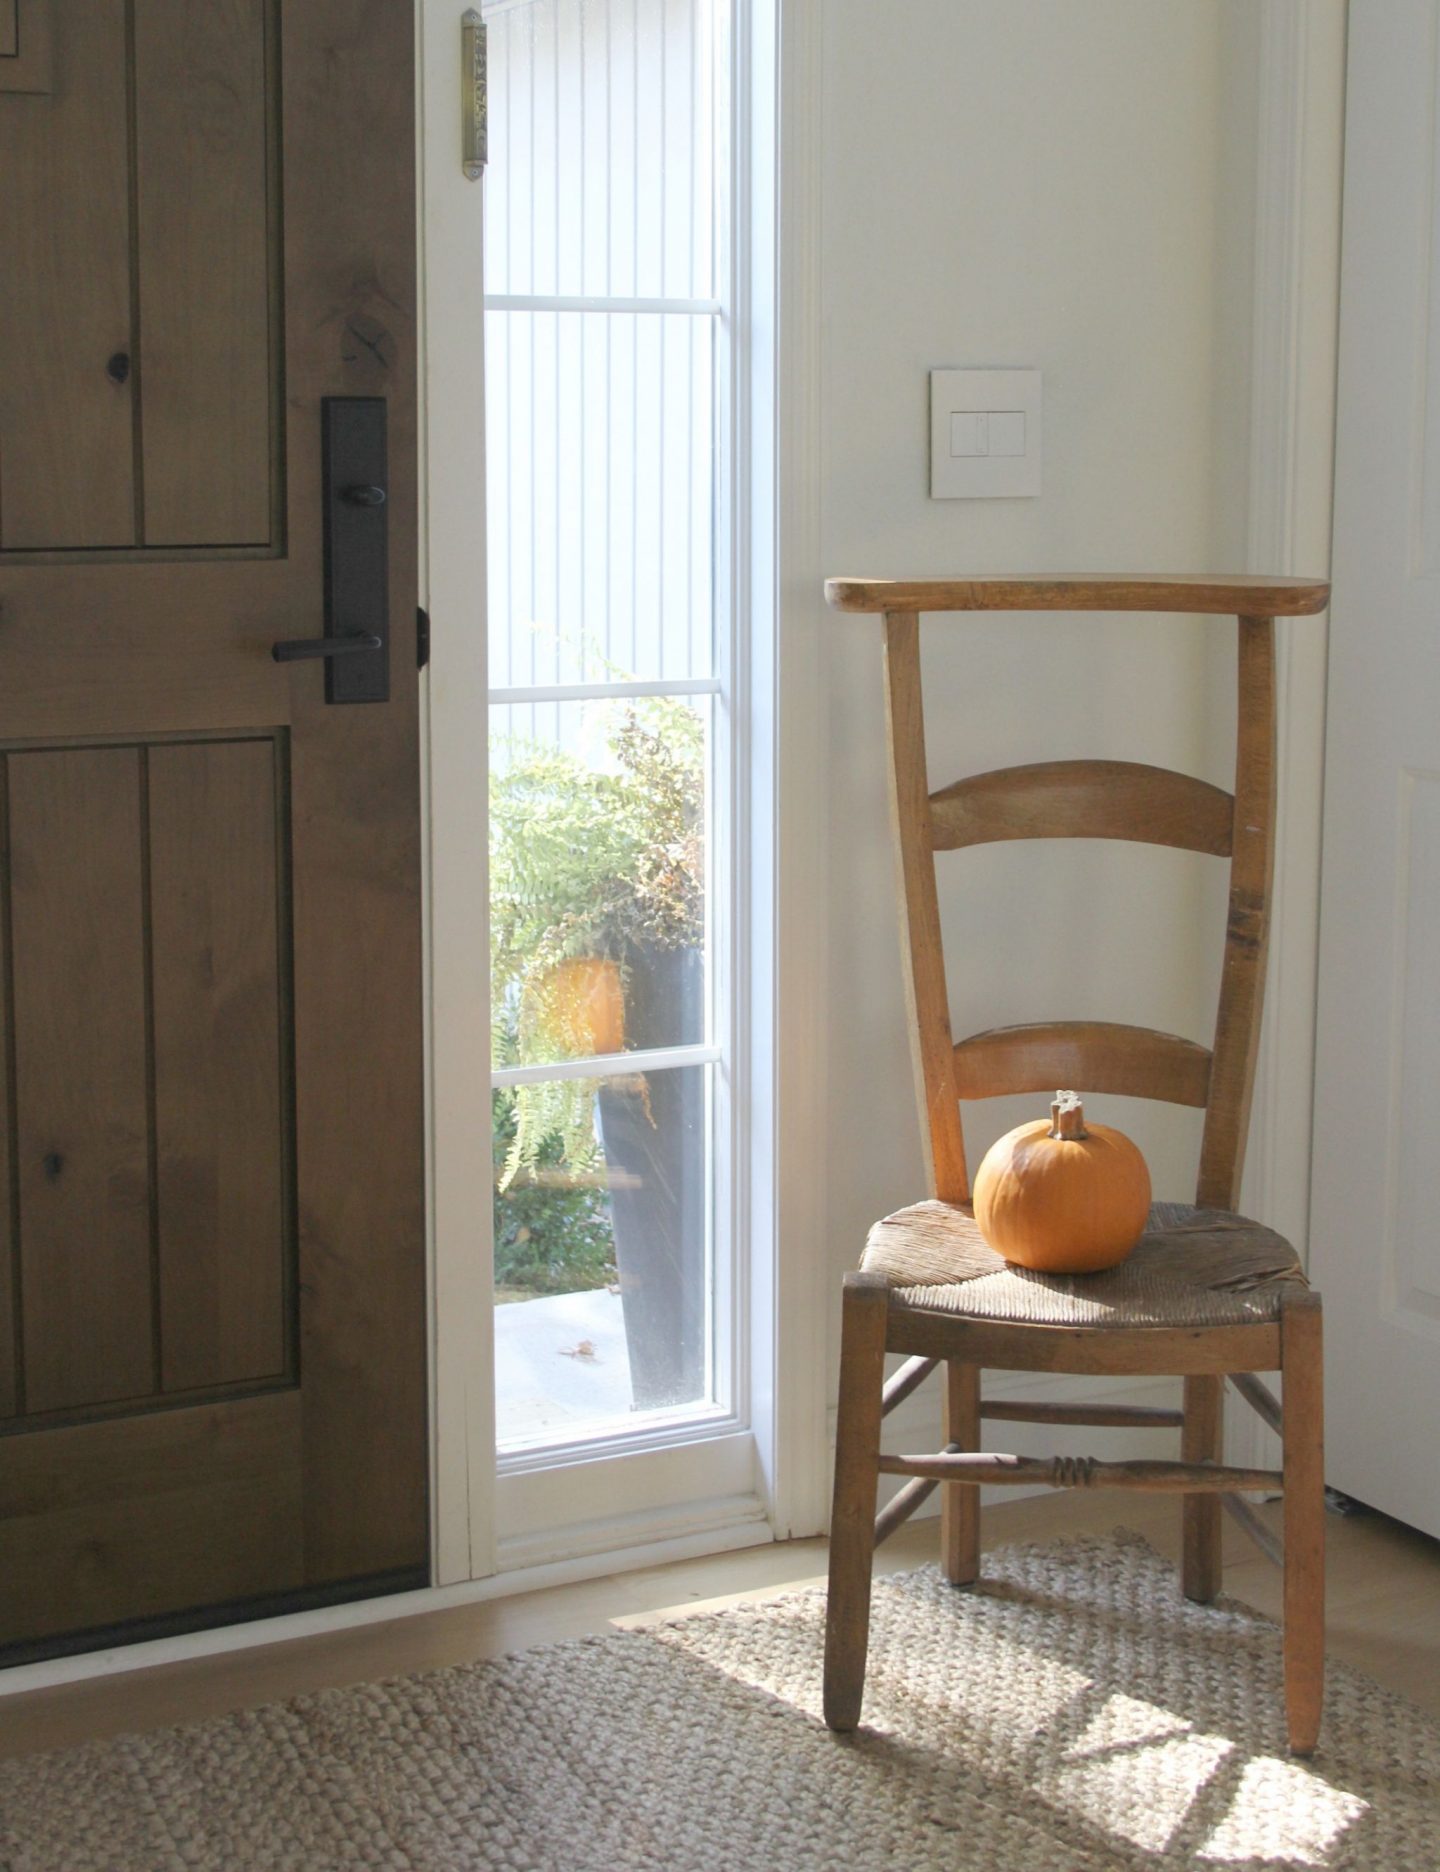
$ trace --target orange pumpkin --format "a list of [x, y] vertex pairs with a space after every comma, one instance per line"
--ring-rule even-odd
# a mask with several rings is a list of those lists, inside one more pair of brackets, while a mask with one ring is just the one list
[[976, 1219], [988, 1243], [1010, 1262], [1046, 1273], [1088, 1273], [1111, 1267], [1126, 1259], [1143, 1232], [1151, 1201], [1150, 1177], [1141, 1151], [1125, 1134], [1104, 1125], [1085, 1126], [1082, 1100], [1074, 1092], [1060, 1092], [1051, 1106], [1051, 1119], [1021, 1125], [996, 1142], [987, 1153], [976, 1176], [973, 1194]]

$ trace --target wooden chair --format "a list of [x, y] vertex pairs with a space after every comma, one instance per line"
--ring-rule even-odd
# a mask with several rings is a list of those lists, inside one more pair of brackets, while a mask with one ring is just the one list
[[[1232, 1213], [1238, 1197], [1261, 1015], [1273, 859], [1275, 728], [1274, 617], [1317, 614], [1329, 600], [1324, 582], [1280, 579], [998, 579], [910, 582], [829, 580], [826, 597], [839, 609], [883, 614], [893, 823], [898, 852], [907, 999], [931, 1199], [877, 1223], [845, 1288], [824, 1685], [825, 1718], [833, 1730], [854, 1730], [861, 1716], [874, 1548], [943, 1484], [941, 1544], [945, 1575], [958, 1587], [979, 1577], [979, 1485], [986, 1483], [1161, 1489], [1182, 1496], [1184, 1594], [1205, 1604], [1220, 1588], [1220, 1507], [1227, 1508], [1283, 1572], [1285, 1700], [1291, 1752], [1307, 1756], [1318, 1739], [1323, 1679], [1323, 1507], [1321, 1309], [1288, 1242]], [[1152, 1030], [1098, 1022], [1050, 1022], [985, 1031], [955, 1043], [949, 1021], [934, 855], [1001, 838], [1104, 837], [1167, 845], [1230, 858], [1229, 914], [1213, 1049]], [[918, 626], [922, 611], [1216, 612], [1238, 616], [1239, 704], [1235, 793], [1162, 769], [1114, 761], [1060, 761], [981, 774], [930, 792], [924, 744]], [[1195, 1206], [1156, 1205], [1144, 1239], [1119, 1270], [1065, 1279], [1010, 1268], [982, 1241], [970, 1208], [960, 1100], [1062, 1088], [1155, 1098], [1205, 1109]], [[981, 1420], [1173, 1427], [1180, 1429], [1181, 1460], [1116, 1462], [979, 1453]], [[979, 1377], [984, 1369], [1183, 1376], [1183, 1409], [984, 1402]], [[924, 1456], [881, 1454], [882, 1418], [944, 1362], [944, 1451]], [[1222, 1401], [1226, 1377], [1283, 1440], [1281, 1472], [1222, 1464]], [[1283, 1490], [1283, 1548], [1240, 1492]], [[909, 1478], [876, 1520], [880, 1474]], [[1285, 1408], [1254, 1373], [1281, 1370]], [[886, 1353], [909, 1355], [886, 1383]]]

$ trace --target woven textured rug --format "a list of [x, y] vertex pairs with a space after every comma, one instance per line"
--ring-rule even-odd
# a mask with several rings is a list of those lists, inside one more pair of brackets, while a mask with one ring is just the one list
[[1278, 1635], [1272, 1623], [1234, 1602], [1202, 1610], [1182, 1600], [1172, 1568], [1133, 1534], [987, 1554], [984, 1587], [956, 1593], [930, 1567], [877, 1584], [865, 1729], [853, 1739], [831, 1737], [818, 1718], [823, 1595], [809, 1592], [642, 1632], [617, 1633], [388, 1683], [324, 1693], [202, 1724], [0, 1765], [0, 1864], [12, 1872], [546, 1872], [773, 1872], [945, 1868], [947, 1872], [1097, 1872], [1104, 1867], [1321, 1868], [1432, 1872], [1440, 1865], [1440, 1730], [1418, 1711], [1354, 1673], [1332, 1668], [1321, 1753], [1308, 1765], [1285, 1757]]

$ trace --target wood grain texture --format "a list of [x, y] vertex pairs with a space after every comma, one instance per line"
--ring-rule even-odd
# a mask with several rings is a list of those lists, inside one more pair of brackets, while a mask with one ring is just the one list
[[852, 1731], [860, 1720], [866, 1666], [875, 1529], [875, 1505], [882, 1419], [881, 1404], [888, 1298], [883, 1278], [858, 1272], [846, 1275], [842, 1311], [841, 1389], [839, 1395], [827, 1606], [823, 1696], [825, 1723], [835, 1731]]
[[837, 610], [868, 612], [1003, 611], [1141, 611], [1263, 616], [1311, 615], [1323, 610], [1330, 599], [1328, 582], [1276, 577], [1079, 575], [1046, 577], [982, 576], [909, 580], [831, 578], [825, 585], [827, 601]]
[[[309, 1592], [421, 1569], [428, 1554], [418, 680], [409, 634], [417, 587], [413, 18], [367, 0], [310, 0], [281, 10], [285, 557], [232, 558], [180, 550], [172, 560], [17, 563], [0, 557], [0, 737], [12, 750], [92, 739], [163, 764], [165, 740], [290, 739], [287, 845], [293, 947], [294, 1070], [281, 1095], [293, 1107], [296, 1343], [272, 1467], [298, 1477], [263, 1540], [206, 1504], [225, 1502], [223, 1468], [245, 1446], [215, 1441], [215, 1496], [191, 1495], [197, 1527], [244, 1558], [246, 1592]], [[326, 707], [323, 674], [314, 666], [276, 666], [273, 640], [314, 635], [324, 595], [319, 503], [320, 399], [333, 395], [385, 396], [389, 415], [390, 612], [396, 628], [390, 700], [383, 708]], [[116, 1580], [144, 1579], [151, 1549], [144, 1500], [151, 1417], [174, 1415], [174, 1394], [93, 1408], [111, 1413], [105, 1447], [118, 1490], [134, 1455], [135, 1514], [84, 1510], [55, 1531], [55, 1570], [47, 1601], [55, 1631], [76, 1622], [62, 1604], [68, 1568], [79, 1600], [89, 1590], [72, 1554], [84, 1548], [84, 1514]], [[208, 984], [201, 979], [201, 931], [160, 930], [156, 987], [163, 1030], [167, 993], [218, 1024], [197, 1043], [226, 1052], [235, 1007], [258, 993], [228, 935], [212, 955], [221, 972]], [[184, 1134], [167, 1167], [168, 1214], [204, 1215], [207, 1177], [234, 1180], [235, 1155], [206, 1166], [181, 1165], [219, 1132], [219, 1085], [205, 1081], [194, 1113], [167, 1113]], [[213, 868], [199, 887], [219, 901], [241, 881], [226, 871], [236, 854], [201, 854], [191, 832], [149, 823], [162, 871], [171, 838], [185, 862]], [[134, 1616], [184, 1615], [209, 1597], [211, 1558], [192, 1546], [194, 1589], [179, 1565], [166, 1574], [169, 1604], [137, 1596]], [[102, 1249], [131, 1195], [124, 1178], [99, 1190], [83, 1223]], [[13, 1430], [4, 1442], [57, 1449], [55, 1429]], [[18, 1589], [7, 1569], [12, 1549], [0, 1521], [0, 1601]], [[213, 1398], [206, 1406], [222, 1418], [256, 1400]], [[237, 1340], [206, 1354], [210, 1371], [237, 1356]], [[253, 15], [186, 23], [198, 33]], [[242, 1082], [240, 1103], [253, 1103], [259, 1076]], [[273, 1576], [261, 1578], [262, 1549], [273, 1550]], [[87, 1089], [73, 1120], [88, 1125]], [[12, 765], [51, 755], [12, 752]]]
[[273, 635], [313, 635], [319, 586], [318, 411], [313, 400], [324, 394], [384, 395], [388, 402], [390, 554], [391, 700], [384, 708], [326, 707], [320, 672], [301, 663], [289, 666], [292, 749], [297, 1161], [300, 1177], [299, 1226], [306, 1572], [316, 1582], [420, 1564], [428, 1553], [425, 1221], [418, 668], [398, 647], [416, 605], [418, 548], [413, 18], [407, 8], [378, 8], [361, 0], [328, 0], [283, 10], [287, 394], [307, 397], [306, 420], [289, 424], [289, 552], [307, 564], [302, 628]]
[[1077, 837], [1138, 841], [1226, 857], [1231, 850], [1233, 796], [1206, 782], [1169, 770], [1130, 761], [1087, 760], [1050, 762], [992, 771], [963, 779], [929, 796], [932, 840], [936, 852], [1002, 840]]
[[918, 617], [912, 613], [889, 613], [884, 622], [886, 703], [893, 847], [896, 858], [904, 982], [929, 1194], [947, 1202], [964, 1202], [970, 1195], [960, 1119], [929, 815], [921, 679]]
[[876, 1550], [924, 1504], [940, 1485], [936, 1481], [925, 1479], [912, 1479], [901, 1488], [880, 1511], [875, 1518], [873, 1543]]
[[265, 543], [271, 531], [270, 241], [267, 184], [266, 34], [269, 0], [232, 0], [197, 7], [188, 0], [147, 0], [135, 14], [136, 243], [143, 356], [142, 394], [145, 545], [181, 545]]
[[886, 1351], [946, 1358], [959, 1357], [989, 1369], [1051, 1371], [1099, 1375], [1216, 1373], [1277, 1370], [1280, 1366], [1279, 1331], [1273, 1323], [1218, 1327], [1105, 1326], [1071, 1327], [979, 1321], [891, 1303]]
[[942, 1453], [931, 1455], [881, 1455], [879, 1465], [880, 1474], [923, 1477], [954, 1485], [1077, 1487], [1136, 1489], [1174, 1494], [1191, 1491], [1270, 1490], [1281, 1484], [1280, 1472], [1260, 1468], [1141, 1459], [1108, 1462], [1084, 1457], [1031, 1458], [996, 1452]]
[[[956, 1587], [971, 1584], [978, 1578], [980, 1561], [980, 1501], [978, 1491], [946, 1486], [941, 1509], [941, 1567], [947, 1580]], [[982, 1439], [981, 1373], [979, 1367], [952, 1359], [945, 1364], [944, 1429], [947, 1453], [977, 1452]]]
[[1308, 1757], [1316, 1745], [1322, 1717], [1325, 1651], [1325, 1571], [1323, 1325], [1320, 1295], [1297, 1287], [1285, 1297], [1281, 1318], [1283, 1398], [1283, 1588], [1285, 1693], [1291, 1754]]
[[0, 93], [41, 94], [51, 91], [54, 75], [53, 38], [54, 0], [0, 0]]
[[185, 1604], [218, 1604], [303, 1578], [303, 1555], [298, 1534], [301, 1479], [297, 1394], [281, 1392], [221, 1406], [216, 1404], [0, 1439], [0, 1580], [0, 1644], [157, 1613], [181, 1598]]
[[130, 546], [135, 540], [131, 382], [112, 382], [106, 364], [116, 353], [130, 355], [132, 343], [126, 75], [126, 10], [124, 0], [92, 0], [57, 11], [54, 89], [44, 96], [0, 94], [0, 495], [0, 549]]
[[1257, 1511], [1243, 1497], [1226, 1493], [1219, 1498], [1221, 1509], [1237, 1523], [1271, 1563], [1283, 1566], [1283, 1541]]
[[1238, 619], [1238, 716], [1233, 850], [1226, 938], [1215, 1033], [1209, 1102], [1202, 1141], [1196, 1203], [1233, 1210], [1238, 1202], [1248, 1137], [1255, 1065], [1259, 1046], [1270, 923], [1276, 804], [1276, 713], [1274, 624], [1267, 617], [1243, 616]]
[[1230, 1381], [1238, 1393], [1246, 1399], [1276, 1435], [1282, 1434], [1283, 1426], [1281, 1405], [1270, 1388], [1252, 1374], [1238, 1373], [1231, 1375]]
[[1046, 1022], [994, 1029], [967, 1037], [954, 1046], [955, 1080], [960, 1098], [971, 1099], [1068, 1087], [1084, 1092], [1118, 1093], [1198, 1107], [1206, 1105], [1211, 1070], [1209, 1050], [1182, 1038], [1153, 1030], [1106, 1022]]
[[139, 754], [133, 747], [11, 754], [9, 762], [18, 1155], [27, 1408], [37, 1412], [150, 1394], [155, 1390], [146, 1047], [146, 984]]
[[883, 1388], [882, 1399], [882, 1415], [887, 1415], [915, 1391], [937, 1369], [937, 1360], [916, 1358], [908, 1361], [887, 1380]]
[[980, 1414], [984, 1419], [1075, 1425], [1138, 1428], [1178, 1428], [1184, 1421], [1181, 1411], [1161, 1407], [1049, 1403], [1018, 1400], [984, 1402]]
[[278, 1375], [286, 1366], [286, 1320], [290, 1257], [286, 1119], [282, 1104], [281, 983], [278, 918], [277, 753], [272, 739], [157, 746], [148, 751], [153, 974], [156, 1192], [162, 1388], [170, 1392]]
[[12, 1102], [13, 1034], [10, 958], [10, 865], [7, 761], [0, 755], [0, 1419], [12, 1415], [20, 1408], [21, 1396], [17, 1298], [19, 1281], [18, 1202], [12, 1154], [12, 1129], [15, 1115]]
[[[1221, 1573], [1221, 1502], [1213, 1496], [1189, 1496], [1182, 1505], [1182, 1588], [1187, 1597], [1199, 1603], [1211, 1603], [1219, 1589]], [[1186, 1463], [1220, 1462], [1223, 1451], [1223, 1379], [1213, 1376], [1190, 1376], [1184, 1382], [1184, 1420], [1181, 1438], [1181, 1456]]]

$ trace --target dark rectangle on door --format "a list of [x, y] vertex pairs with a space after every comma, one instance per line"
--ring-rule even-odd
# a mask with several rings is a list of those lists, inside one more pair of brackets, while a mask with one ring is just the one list
[[43, 16], [53, 38], [44, 93], [7, 89], [0, 65], [0, 551], [86, 554], [274, 551], [281, 545], [281, 227], [279, 214], [277, 0], [227, 0], [224, 5], [178, 0], [93, 0], [51, 8], [36, 0], [0, 0], [0, 36], [10, 15], [23, 53], [28, 23]]
[[0, 1150], [0, 1267], [8, 1276], [0, 1325], [13, 1313], [0, 1364], [0, 1410], [17, 1428], [40, 1419], [135, 1413], [185, 1396], [287, 1385], [295, 1380], [295, 1224], [286, 736], [273, 734], [116, 745], [13, 749], [3, 756], [5, 837], [0, 844], [0, 1035], [4, 1050], [4, 1148]]

